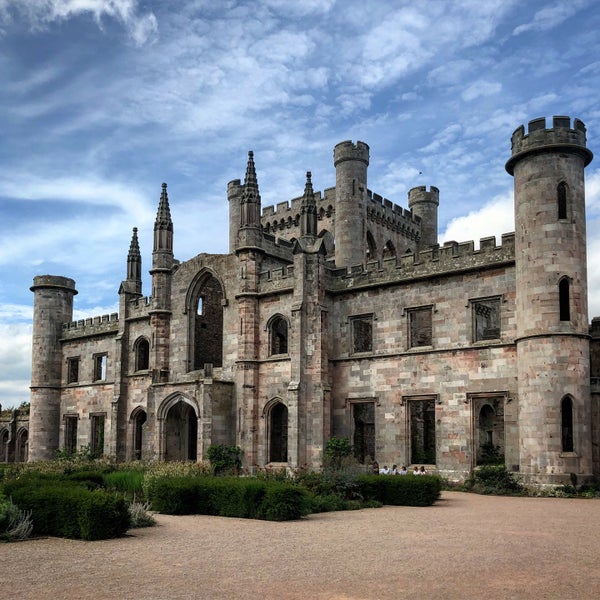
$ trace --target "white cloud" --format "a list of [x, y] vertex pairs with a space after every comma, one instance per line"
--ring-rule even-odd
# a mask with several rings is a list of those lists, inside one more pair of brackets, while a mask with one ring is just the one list
[[501, 83], [483, 80], [479, 80], [471, 84], [462, 92], [461, 96], [466, 101], [472, 101], [479, 97], [493, 95], [499, 93], [502, 89]]
[[514, 29], [513, 35], [517, 35], [532, 30], [536, 30], [543, 31], [557, 26], [576, 13], [588, 4], [590, 0], [571, 0], [567, 2], [559, 0], [548, 6], [547, 6], [535, 13], [533, 19], [528, 23], [522, 24]]
[[[3, 408], [15, 407], [25, 401], [29, 401], [29, 391], [31, 367], [31, 337], [32, 327], [30, 323], [20, 323], [0, 324], [0, 374], [10, 374], [9, 378], [1, 377], [0, 382], [0, 403]], [[2, 314], [11, 307], [0, 306], [0, 310]]]

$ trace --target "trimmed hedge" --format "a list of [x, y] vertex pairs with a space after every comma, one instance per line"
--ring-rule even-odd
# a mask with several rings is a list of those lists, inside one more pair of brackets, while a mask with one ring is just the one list
[[430, 475], [417, 476], [409, 475], [403, 476], [369, 475], [362, 475], [358, 480], [360, 491], [365, 500], [375, 500], [387, 505], [408, 506], [430, 506], [441, 496], [442, 482], [439, 477]]
[[91, 491], [79, 483], [65, 479], [45, 482], [43, 478], [25, 478], [25, 480], [12, 480], [4, 484], [5, 492], [21, 510], [31, 511], [34, 534], [89, 540], [108, 539], [124, 535], [129, 527], [129, 515], [127, 503], [122, 498], [118, 498], [101, 490]]
[[168, 514], [202, 514], [232, 517], [262, 519], [278, 521], [297, 519], [311, 512], [308, 494], [302, 487], [293, 484], [232, 477], [170, 477], [156, 480], [153, 484], [149, 499], [154, 510]]

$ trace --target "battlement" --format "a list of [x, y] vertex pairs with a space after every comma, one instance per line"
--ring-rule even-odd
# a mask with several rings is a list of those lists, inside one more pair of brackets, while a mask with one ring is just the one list
[[399, 219], [406, 222], [406, 224], [414, 224], [420, 222], [420, 218], [413, 214], [411, 210], [402, 207], [383, 197], [382, 196], [367, 189], [367, 195], [373, 204], [367, 205], [367, 210], [372, 216], [382, 218], [391, 223], [395, 223]]
[[418, 203], [432, 203], [439, 207], [439, 189], [434, 186], [430, 186], [430, 190], [428, 191], [426, 186], [419, 186], [413, 188], [408, 191], [408, 204], [409, 208]]
[[330, 290], [337, 291], [382, 284], [407, 281], [500, 265], [514, 262], [515, 244], [514, 233], [502, 234], [501, 246], [497, 246], [495, 236], [480, 239], [480, 248], [475, 251], [474, 240], [458, 243], [454, 241], [445, 242], [443, 246], [432, 247], [417, 253], [370, 262], [365, 265], [358, 265], [346, 268], [339, 268], [331, 270]]
[[106, 315], [91, 317], [63, 324], [63, 328], [62, 335], [63, 339], [67, 339], [85, 336], [89, 336], [115, 332], [118, 330], [119, 321], [119, 317], [118, 313], [113, 313]]
[[505, 168], [509, 174], [513, 174], [515, 164], [524, 157], [533, 153], [550, 150], [559, 151], [567, 151], [578, 154], [584, 157], [585, 165], [589, 164], [593, 157], [592, 152], [586, 148], [586, 128], [583, 122], [575, 118], [571, 128], [571, 119], [567, 116], [553, 116], [552, 128], [546, 129], [546, 118], [542, 117], [529, 121], [527, 133], [523, 124], [515, 130], [511, 138], [512, 146], [512, 156], [507, 162]]
[[334, 147], [334, 166], [337, 166], [340, 162], [351, 160], [364, 162], [368, 167], [369, 161], [369, 147], [365, 142], [357, 141], [355, 145], [350, 139], [339, 143]]
[[280, 291], [286, 289], [292, 289], [294, 285], [294, 265], [288, 265], [283, 267], [275, 269], [264, 271], [259, 274], [259, 283], [261, 293]]

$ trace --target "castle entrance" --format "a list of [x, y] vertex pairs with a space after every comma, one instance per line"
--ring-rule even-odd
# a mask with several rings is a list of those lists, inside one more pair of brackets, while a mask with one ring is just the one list
[[504, 460], [505, 449], [504, 432], [504, 397], [490, 396], [478, 396], [472, 398], [473, 412], [474, 452], [477, 465], [488, 464], [502, 464]]
[[194, 408], [185, 402], [180, 400], [170, 408], [167, 414], [165, 424], [165, 460], [171, 461], [186, 460], [197, 461], [198, 424], [198, 420]]

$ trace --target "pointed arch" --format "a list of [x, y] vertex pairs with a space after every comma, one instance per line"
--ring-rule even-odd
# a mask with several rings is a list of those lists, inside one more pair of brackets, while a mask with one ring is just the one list
[[15, 459], [16, 462], [27, 462], [28, 458], [28, 448], [29, 432], [27, 427], [22, 427], [18, 429], [16, 436]]
[[147, 421], [147, 412], [141, 407], [137, 407], [132, 412], [130, 416], [130, 422], [132, 430], [132, 456], [133, 460], [141, 460], [144, 455], [145, 429], [146, 429], [145, 425]]
[[273, 398], [264, 406], [263, 415], [267, 421], [267, 428], [266, 432], [268, 453], [267, 462], [271, 463], [276, 462], [288, 462], [288, 408], [281, 398]]
[[215, 367], [222, 367], [223, 335], [223, 308], [226, 304], [224, 286], [222, 280], [212, 269], [205, 267], [198, 272], [190, 284], [186, 296], [185, 312], [188, 316], [188, 371], [203, 369], [205, 364], [211, 364]]
[[396, 255], [396, 250], [394, 245], [391, 240], [388, 240], [385, 245], [383, 249], [383, 259], [388, 258], [395, 257]]
[[319, 238], [323, 240], [327, 257], [332, 257], [335, 253], [335, 247], [334, 238], [330, 231], [324, 228], [318, 235]]
[[149, 369], [150, 345], [148, 339], [141, 335], [134, 343], [133, 349], [134, 351], [134, 365], [135, 371], [143, 371]]
[[157, 418], [159, 422], [159, 431], [161, 451], [159, 456], [166, 461], [190, 460], [197, 461], [199, 409], [196, 402], [179, 393], [175, 393], [164, 399], [157, 411]]
[[269, 333], [269, 356], [284, 354], [288, 354], [288, 350], [289, 322], [287, 318], [280, 314], [274, 314], [269, 320], [267, 324], [267, 330]]

